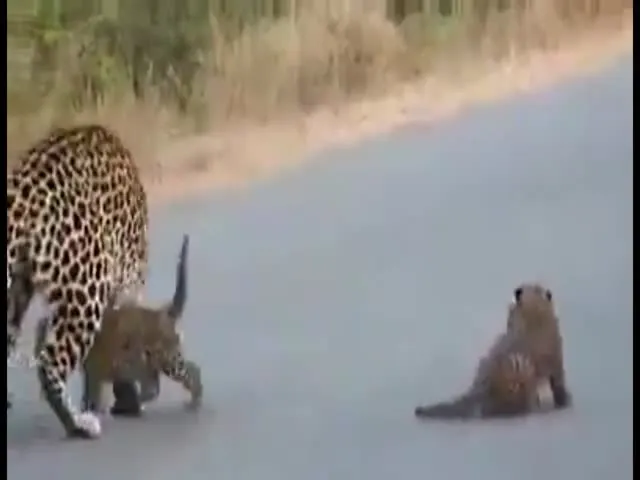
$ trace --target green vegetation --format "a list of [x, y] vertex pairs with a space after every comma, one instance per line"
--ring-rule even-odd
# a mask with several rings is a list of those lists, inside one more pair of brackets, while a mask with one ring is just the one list
[[440, 65], [461, 58], [500, 57], [521, 49], [553, 47], [568, 30], [589, 28], [603, 18], [622, 16], [633, 6], [629, 0], [183, 0], [8, 0], [8, 134], [11, 141], [29, 138], [56, 123], [72, 121], [89, 116], [101, 118], [115, 111], [128, 118], [135, 111], [154, 112], [154, 118], [168, 119], [162, 128], [173, 131], [211, 128], [234, 121], [261, 121], [293, 111], [305, 111], [325, 103], [341, 101], [423, 75]]

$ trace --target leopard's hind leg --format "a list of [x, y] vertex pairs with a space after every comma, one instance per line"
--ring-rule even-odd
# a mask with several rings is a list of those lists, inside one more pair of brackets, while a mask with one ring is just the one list
[[[7, 360], [9, 360], [11, 354], [15, 352], [17, 343], [22, 331], [22, 327], [24, 319], [24, 315], [34, 297], [37, 286], [33, 280], [33, 266], [29, 256], [29, 245], [25, 243], [18, 248], [16, 259], [12, 264], [7, 266]], [[7, 409], [10, 409], [12, 405], [11, 394], [7, 391]]]
[[58, 292], [58, 296], [63, 299], [56, 308], [50, 321], [50, 327], [38, 357], [37, 368], [39, 380], [46, 400], [70, 437], [83, 438], [90, 438], [100, 435], [100, 424], [98, 418], [90, 414], [80, 414], [74, 406], [68, 394], [67, 383], [68, 377], [85, 359], [95, 340], [96, 334], [100, 330], [105, 304], [106, 293], [102, 290], [97, 298], [88, 298], [84, 292], [87, 288], [68, 286]]

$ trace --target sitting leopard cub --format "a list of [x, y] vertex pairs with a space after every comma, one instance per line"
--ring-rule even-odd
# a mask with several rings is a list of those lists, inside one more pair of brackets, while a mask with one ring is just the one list
[[488, 353], [479, 361], [471, 387], [463, 394], [452, 400], [415, 408], [415, 415], [420, 418], [453, 418], [464, 419], [517, 416], [539, 411], [565, 408], [571, 405], [571, 396], [566, 386], [562, 356], [562, 341], [550, 291], [541, 286], [533, 284], [524, 284], [514, 290], [514, 300], [510, 307], [506, 331], [499, 336]]
[[532, 283], [525, 283], [514, 289], [513, 301], [510, 306], [507, 324], [507, 331], [525, 339], [531, 355], [535, 361], [540, 376], [548, 379], [555, 407], [560, 409], [572, 407], [572, 395], [566, 383], [563, 350], [563, 338], [560, 328], [560, 322], [555, 310], [552, 291], [540, 285]]
[[517, 416], [536, 411], [549, 409], [548, 395], [541, 395], [542, 391], [552, 387], [549, 380], [541, 376], [534, 359], [526, 345], [513, 335], [508, 333], [503, 333], [496, 340], [489, 353], [480, 359], [471, 387], [463, 394], [451, 400], [424, 406], [418, 406], [415, 410], [415, 415], [419, 418], [466, 419]]
[[[160, 390], [160, 372], [182, 385], [191, 395], [190, 407], [196, 408], [200, 405], [202, 394], [200, 367], [194, 362], [186, 359], [183, 354], [182, 334], [177, 328], [177, 323], [182, 315], [187, 295], [187, 276], [186, 265], [188, 250], [188, 236], [184, 235], [176, 276], [176, 287], [172, 301], [162, 308], [152, 308], [140, 305], [132, 301], [127, 301], [116, 308], [114, 295], [104, 317], [102, 328], [83, 365], [84, 380], [83, 401], [83, 409], [97, 411], [102, 411], [102, 385], [107, 382], [130, 381], [140, 382], [139, 398], [132, 398], [131, 402], [149, 402], [156, 399]], [[39, 322], [36, 338], [36, 352], [46, 335], [47, 318]], [[133, 410], [129, 404], [126, 411]], [[135, 414], [141, 414], [140, 407]]]

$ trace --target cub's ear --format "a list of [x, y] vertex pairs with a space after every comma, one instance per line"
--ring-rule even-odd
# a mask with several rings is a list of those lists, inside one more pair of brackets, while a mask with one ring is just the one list
[[547, 289], [545, 291], [545, 295], [548, 301], [552, 301], [553, 297], [551, 290]]
[[521, 287], [517, 287], [516, 289], [515, 287], [513, 294], [515, 303], [519, 303], [521, 299], [523, 291], [523, 288]]

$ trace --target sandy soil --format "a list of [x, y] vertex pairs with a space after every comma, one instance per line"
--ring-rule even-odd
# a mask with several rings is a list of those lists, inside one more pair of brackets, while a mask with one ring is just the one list
[[468, 107], [533, 89], [542, 88], [567, 77], [586, 74], [601, 68], [621, 55], [632, 50], [633, 26], [630, 20], [620, 31], [592, 34], [555, 51], [535, 52], [515, 57], [501, 63], [477, 65], [468, 71], [438, 75], [410, 85], [403, 86], [380, 98], [320, 109], [312, 114], [259, 126], [236, 127], [232, 130], [187, 138], [160, 146], [155, 153], [156, 167], [147, 177], [147, 186], [152, 202], [165, 202], [179, 197], [203, 194], [213, 189], [242, 187], [252, 182], [300, 164], [314, 152], [335, 146], [353, 143], [407, 124], [417, 123], [422, 124], [445, 120]]

